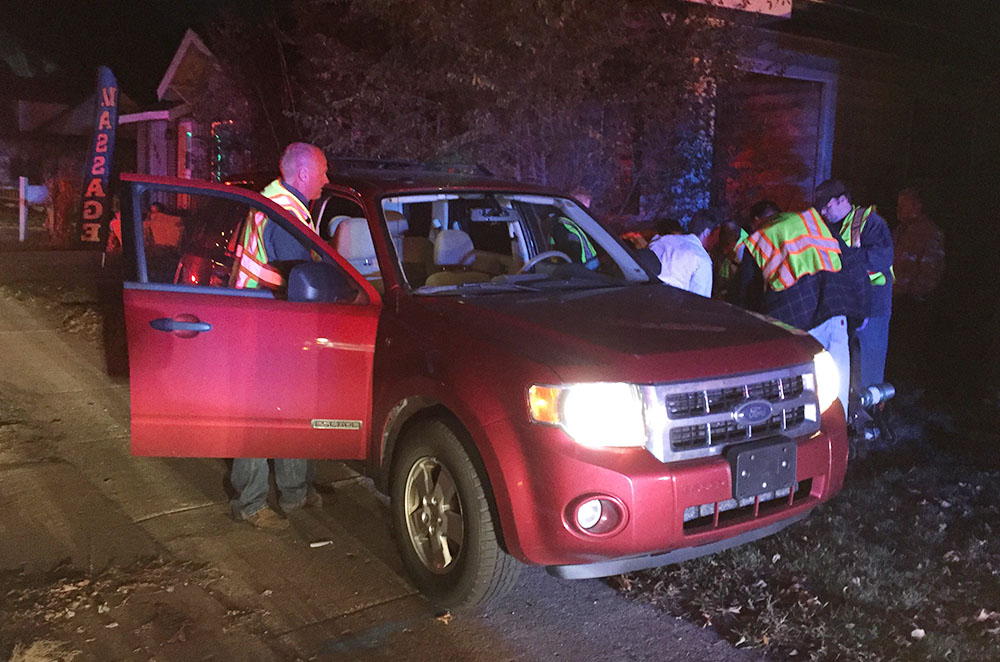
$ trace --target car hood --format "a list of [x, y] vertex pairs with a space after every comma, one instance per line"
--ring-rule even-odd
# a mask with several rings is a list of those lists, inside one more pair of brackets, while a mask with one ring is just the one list
[[[449, 326], [480, 338], [495, 348], [505, 347], [511, 352], [549, 366], [568, 379], [636, 379], [644, 381], [663, 381], [666, 373], [673, 379], [688, 379], [725, 374], [734, 374], [809, 362], [820, 347], [808, 334], [727, 304], [661, 285], [648, 284], [610, 288], [534, 293], [479, 295], [456, 297], [434, 297], [432, 306], [448, 319]], [[615, 377], [609, 377], [609, 366], [614, 366]]]

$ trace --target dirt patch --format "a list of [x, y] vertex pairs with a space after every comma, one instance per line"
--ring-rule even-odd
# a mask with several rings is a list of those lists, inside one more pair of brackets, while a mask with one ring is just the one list
[[3, 599], [0, 603], [0, 660], [54, 660], [151, 659], [164, 648], [177, 648], [215, 628], [224, 631], [237, 627], [245, 616], [225, 610], [208, 598], [206, 589], [220, 578], [219, 573], [203, 566], [158, 560], [124, 568], [113, 568], [95, 576], [88, 576], [68, 568], [60, 568], [43, 575], [0, 575]]
[[45, 284], [24, 283], [0, 285], [0, 296], [15, 300], [30, 307], [33, 311], [41, 313], [62, 331], [73, 334], [78, 334], [90, 341], [100, 340], [102, 333], [102, 310], [92, 295], [85, 287], [69, 287]]
[[53, 441], [36, 422], [29, 417], [26, 396], [8, 383], [0, 383], [0, 465], [44, 460], [52, 455], [54, 447]]

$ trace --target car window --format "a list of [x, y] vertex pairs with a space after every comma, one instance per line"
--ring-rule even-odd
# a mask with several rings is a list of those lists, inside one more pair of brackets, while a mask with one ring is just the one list
[[[509, 284], [523, 270], [557, 274], [562, 278], [573, 273], [595, 284], [602, 281], [645, 281], [649, 278], [615, 239], [586, 212], [569, 199], [526, 194], [471, 192], [402, 195], [383, 198], [381, 206], [391, 233], [392, 217], [405, 227], [398, 239], [397, 256], [406, 281], [412, 289], [454, 287], [474, 283], [501, 282]], [[560, 264], [571, 265], [569, 269], [555, 270]]]
[[236, 231], [248, 215], [250, 208], [247, 204], [229, 199], [187, 194], [187, 209], [179, 209], [176, 205], [178, 196], [159, 191], [145, 191], [140, 199], [146, 268], [149, 282], [155, 283], [210, 287], [229, 287], [234, 261]]
[[[183, 210], [176, 207], [180, 194], [152, 187], [143, 191], [138, 201], [142, 216], [143, 252], [148, 282], [157, 284], [217, 289], [220, 293], [226, 290], [242, 290], [247, 294], [284, 298], [288, 274], [296, 264], [309, 261], [323, 261], [342, 269], [329, 257], [316, 250], [307, 240], [284, 230], [272, 212], [255, 206], [247, 201], [218, 196], [210, 192], [185, 192], [187, 206]], [[251, 238], [247, 235], [250, 219], [264, 220], [261, 233]], [[247, 249], [247, 242], [258, 248], [257, 254]], [[240, 257], [244, 252], [257, 260]]]

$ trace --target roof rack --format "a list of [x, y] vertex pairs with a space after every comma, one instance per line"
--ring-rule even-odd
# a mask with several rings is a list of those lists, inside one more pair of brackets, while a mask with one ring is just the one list
[[373, 159], [367, 158], [336, 157], [329, 160], [331, 166], [336, 166], [341, 169], [388, 171], [417, 172], [451, 173], [456, 174], [492, 176], [492, 172], [480, 164], [444, 163], [429, 163], [414, 161]]

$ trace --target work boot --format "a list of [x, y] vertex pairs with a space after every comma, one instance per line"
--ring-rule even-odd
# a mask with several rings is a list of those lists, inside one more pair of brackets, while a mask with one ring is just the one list
[[323, 502], [322, 495], [311, 486], [310, 486], [307, 491], [304, 501], [298, 504], [290, 505], [283, 505], [282, 508], [286, 513], [303, 508], [308, 508], [317, 509], [322, 508]]
[[282, 517], [275, 511], [268, 507], [266, 507], [248, 516], [242, 517], [242, 520], [256, 528], [266, 530], [283, 530], [288, 528], [289, 524], [288, 520]]
[[302, 507], [318, 509], [323, 507], [323, 499], [320, 493], [312, 487], [310, 486], [307, 492], [306, 498]]

